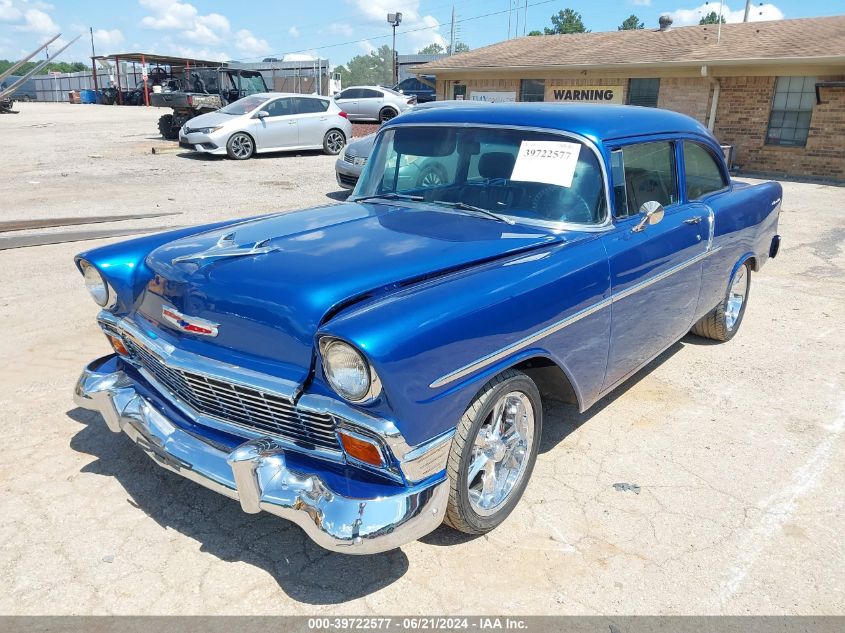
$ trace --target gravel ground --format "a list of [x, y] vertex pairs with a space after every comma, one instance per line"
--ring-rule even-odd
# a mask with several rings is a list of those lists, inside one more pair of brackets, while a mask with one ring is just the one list
[[[469, 538], [445, 529], [379, 557], [347, 557], [319, 550], [295, 526], [268, 515], [245, 515], [237, 504], [156, 467], [124, 436], [111, 434], [98, 416], [74, 407], [70, 392], [83, 364], [109, 350], [94, 321], [96, 310], [71, 262], [74, 253], [115, 239], [0, 251], [0, 268], [7, 278], [0, 301], [0, 402], [5, 445], [0, 457], [0, 614], [295, 614], [318, 613], [727, 614], [842, 614], [845, 601], [842, 482], [845, 477], [845, 371], [842, 326], [845, 321], [845, 188], [785, 182], [781, 255], [756, 276], [741, 333], [729, 344], [715, 345], [687, 336], [624, 386], [583, 415], [566, 406], [549, 407], [541, 454], [523, 503], [503, 526], [483, 538]], [[179, 215], [63, 229], [158, 228], [330, 203], [343, 199], [334, 182], [333, 158], [314, 153], [271, 155], [243, 163], [171, 152], [155, 155], [155, 109], [22, 103], [20, 115], [0, 117], [4, 146], [15, 150], [0, 174], [4, 220], [161, 212]]]

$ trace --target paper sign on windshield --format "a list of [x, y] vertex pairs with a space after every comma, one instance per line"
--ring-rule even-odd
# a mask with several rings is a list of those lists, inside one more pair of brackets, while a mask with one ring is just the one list
[[522, 141], [510, 180], [544, 183], [566, 187], [571, 186], [581, 147], [580, 143], [553, 141]]

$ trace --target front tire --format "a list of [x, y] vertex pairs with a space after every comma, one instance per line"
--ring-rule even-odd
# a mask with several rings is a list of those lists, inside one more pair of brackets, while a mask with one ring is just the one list
[[227, 143], [226, 147], [229, 158], [236, 160], [247, 160], [253, 156], [255, 149], [255, 145], [253, 139], [248, 135], [244, 133], [236, 133], [231, 136]]
[[750, 262], [745, 261], [736, 271], [730, 281], [727, 294], [720, 304], [696, 323], [690, 331], [694, 334], [709, 339], [723, 342], [731, 340], [740, 327], [745, 311], [750, 293], [751, 279], [751, 269]]
[[337, 155], [342, 151], [346, 144], [346, 137], [340, 130], [332, 129], [325, 134], [323, 144], [323, 152], [329, 155]]
[[158, 122], [158, 129], [163, 138], [170, 140], [174, 140], [178, 139], [179, 133], [179, 128], [174, 125], [174, 116], [171, 114], [166, 114], [161, 116]]
[[450, 494], [444, 521], [455, 529], [468, 534], [482, 534], [490, 531], [503, 522], [519, 501], [526, 487], [536, 461], [542, 429], [542, 408], [539, 390], [533, 381], [523, 373], [513, 370], [507, 370], [487, 383], [475, 398], [461, 419], [453, 439], [447, 467], [450, 481]]

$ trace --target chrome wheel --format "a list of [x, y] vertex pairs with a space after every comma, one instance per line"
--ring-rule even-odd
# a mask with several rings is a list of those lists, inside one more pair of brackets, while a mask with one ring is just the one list
[[512, 492], [519, 486], [529, 463], [534, 438], [535, 416], [533, 405], [528, 396], [520, 391], [512, 391], [503, 396], [496, 402], [488, 419], [480, 426], [472, 448], [466, 481], [471, 508], [480, 516], [489, 516], [498, 510], [509, 498]]
[[444, 183], [444, 179], [437, 169], [431, 169], [424, 173], [419, 183], [419, 186], [424, 187], [433, 187], [441, 185]]
[[339, 131], [333, 130], [328, 132], [325, 138], [325, 147], [328, 152], [333, 155], [339, 154], [345, 146], [346, 140], [344, 135]]
[[237, 134], [231, 139], [230, 144], [231, 151], [234, 156], [239, 159], [245, 159], [250, 157], [253, 152], [253, 143], [250, 137], [244, 134]]
[[740, 316], [747, 293], [748, 289], [749, 276], [747, 274], [746, 266], [742, 265], [737, 271], [728, 294], [725, 310], [725, 324], [728, 330], [732, 330]]

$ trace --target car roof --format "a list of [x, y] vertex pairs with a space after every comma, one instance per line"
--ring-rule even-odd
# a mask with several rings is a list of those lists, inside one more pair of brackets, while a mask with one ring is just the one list
[[413, 109], [395, 120], [384, 124], [385, 128], [395, 125], [429, 123], [439, 124], [445, 123], [498, 125], [543, 128], [572, 132], [588, 138], [598, 143], [608, 140], [648, 134], [675, 133], [690, 133], [708, 138], [715, 143], [715, 139], [706, 127], [693, 118], [676, 112], [655, 108], [620, 105], [593, 104], [517, 103], [488, 104], [484, 107], [468, 104], [439, 108]]
[[284, 97], [304, 97], [309, 98], [330, 99], [330, 96], [311, 94], [306, 94], [286, 92], [269, 92], [265, 93], [255, 93], [248, 96], [266, 99]]

